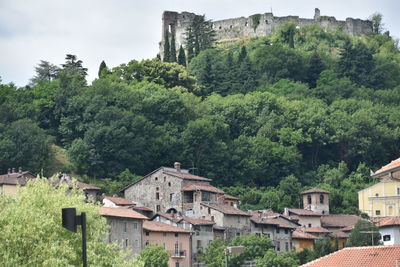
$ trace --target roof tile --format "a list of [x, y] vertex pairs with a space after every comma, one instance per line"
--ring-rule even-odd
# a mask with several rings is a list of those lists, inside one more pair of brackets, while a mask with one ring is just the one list
[[187, 230], [177, 227], [164, 223], [156, 221], [144, 221], [143, 225], [143, 229], [148, 231], [159, 232], [170, 232], [185, 233], [189, 233], [192, 231]]
[[184, 191], [198, 191], [198, 190], [211, 192], [221, 194], [225, 193], [224, 192], [224, 191], [213, 186], [205, 184], [188, 184], [181, 190]]
[[145, 220], [148, 219], [147, 217], [137, 212], [130, 209], [119, 207], [111, 208], [105, 207], [101, 207], [100, 210], [100, 214], [104, 216], [111, 217], [134, 218], [132, 219], [141, 219]]

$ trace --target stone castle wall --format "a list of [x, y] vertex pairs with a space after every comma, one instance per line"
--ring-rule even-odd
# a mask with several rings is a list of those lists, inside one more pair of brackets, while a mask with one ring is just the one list
[[[257, 26], [253, 24], [254, 22], [252, 16], [213, 21], [213, 27], [216, 33], [216, 38], [217, 42], [222, 42], [240, 38], [266, 36], [270, 34], [281, 25], [291, 21], [295, 21], [299, 27], [316, 24], [325, 28], [329, 28], [334, 30], [341, 29], [345, 32], [353, 35], [372, 34], [372, 22], [367, 20], [348, 18], [344, 21], [338, 20], [334, 17], [328, 16], [321, 16], [318, 8], [315, 8], [314, 18], [310, 19], [293, 16], [277, 17], [270, 13], [260, 14], [259, 24]], [[171, 11], [164, 11], [162, 18], [163, 22], [162, 31], [162, 38], [160, 44], [160, 55], [163, 56], [163, 49], [164, 35], [166, 30], [175, 35], [176, 47], [178, 50], [181, 45], [185, 46], [185, 37], [186, 28], [189, 26], [191, 19], [197, 15], [189, 12], [184, 12], [180, 13]]]

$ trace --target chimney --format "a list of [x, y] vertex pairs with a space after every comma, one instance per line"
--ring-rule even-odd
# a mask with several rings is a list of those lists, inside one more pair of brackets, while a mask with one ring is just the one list
[[11, 168], [8, 168], [8, 174], [11, 174]]
[[174, 168], [175, 168], [177, 172], [181, 172], [181, 163], [177, 162], [174, 163]]
[[22, 167], [19, 167], [19, 174], [22, 174]]
[[12, 173], [15, 173], [15, 168], [12, 168]]
[[284, 210], [284, 215], [289, 216], [289, 212], [287, 207], [285, 207]]

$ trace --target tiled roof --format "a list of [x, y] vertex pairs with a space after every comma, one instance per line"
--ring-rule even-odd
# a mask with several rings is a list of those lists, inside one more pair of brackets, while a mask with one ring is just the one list
[[359, 216], [355, 215], [341, 214], [333, 214], [329, 215], [325, 215], [321, 216], [321, 223], [322, 227], [330, 228], [341, 228], [355, 225], [359, 220], [363, 220], [363, 218]]
[[353, 226], [349, 226], [341, 228], [340, 231], [347, 232], [349, 232], [353, 229], [354, 225]]
[[188, 180], [208, 181], [212, 181], [212, 179], [207, 178], [191, 174], [182, 172], [170, 172], [164, 171], [163, 173], [180, 178]]
[[32, 179], [36, 178], [35, 177], [33, 174], [27, 171], [25, 171], [21, 173], [12, 173], [1, 175], [0, 176], [0, 185], [4, 184], [11, 185], [16, 185], [18, 184], [23, 186], [26, 185], [27, 180]]
[[334, 266], [346, 267], [398, 267], [400, 262], [400, 245], [394, 245], [390, 246], [378, 246], [356, 247], [348, 247], [300, 266], [301, 267], [336, 267]]
[[397, 159], [392, 161], [388, 164], [384, 166], [380, 169], [376, 171], [375, 172], [372, 176], [378, 176], [378, 175], [391, 170], [400, 167], [400, 158]]
[[157, 217], [155, 216], [160, 216], [165, 218], [173, 222], [177, 223], [181, 221], [182, 219], [178, 217], [174, 214], [168, 213], [157, 212], [152, 218]]
[[152, 212], [153, 210], [149, 208], [146, 207], [133, 205], [134, 206], [130, 206], [131, 209], [138, 210], [146, 211], [150, 211]]
[[300, 209], [288, 209], [289, 213], [292, 213], [296, 215], [307, 216], [323, 216], [319, 213], [317, 213], [315, 212], [310, 210]]
[[308, 227], [304, 230], [308, 233], [329, 233], [330, 231], [324, 228], [320, 227]]
[[339, 230], [333, 230], [332, 232], [331, 230], [330, 236], [334, 237], [335, 238], [348, 238], [349, 236], [349, 234]]
[[293, 231], [292, 235], [292, 239], [319, 239], [319, 238], [311, 234], [304, 232], [301, 228], [300, 226], [299, 228], [298, 228], [294, 231]]
[[77, 182], [78, 189], [79, 188], [86, 190], [100, 190], [101, 188], [88, 184], [78, 181]]
[[105, 196], [104, 198], [109, 200], [115, 204], [118, 205], [122, 206], [129, 205], [133, 205], [133, 202], [130, 201], [124, 198], [115, 197]]
[[200, 190], [205, 191], [222, 194], [224, 193], [224, 191], [213, 186], [205, 184], [188, 184], [181, 190], [184, 191], [196, 191]]
[[300, 193], [301, 194], [317, 193], [324, 193], [329, 194], [329, 192], [325, 190], [318, 188], [314, 188], [307, 190]]
[[400, 226], [400, 217], [398, 216], [396, 217], [389, 217], [381, 219], [377, 222], [377, 226], [379, 227], [396, 226], [394, 225]]
[[144, 221], [143, 225], [143, 229], [148, 231], [159, 232], [169, 232], [186, 233], [190, 233], [191, 231], [183, 229], [178, 227], [172, 226], [168, 224], [156, 221]]
[[218, 196], [218, 200], [226, 200], [224, 199], [229, 200], [239, 200], [239, 198], [229, 195], [225, 194], [224, 195]]
[[208, 220], [201, 219], [189, 217], [187, 216], [183, 216], [183, 220], [184, 220], [190, 223], [190, 224], [197, 225], [214, 225], [215, 223], [215, 222]]
[[220, 226], [216, 225], [213, 225], [213, 229], [217, 231], [225, 231], [225, 227]]
[[136, 219], [141, 219], [145, 220], [148, 219], [147, 217], [137, 212], [130, 209], [119, 207], [113, 208], [101, 207], [100, 210], [100, 214], [104, 216], [113, 217], [131, 218]]
[[256, 216], [252, 216], [251, 219], [254, 223], [260, 224], [275, 225], [281, 228], [289, 228], [294, 229], [296, 228], [290, 225], [291, 224], [286, 223], [283, 221], [278, 219], [272, 218], [261, 218]]
[[221, 212], [228, 215], [235, 215], [244, 216], [248, 216], [250, 217], [251, 215], [245, 212], [233, 207], [229, 205], [223, 204], [209, 204], [201, 203], [201, 205], [212, 208], [213, 209]]

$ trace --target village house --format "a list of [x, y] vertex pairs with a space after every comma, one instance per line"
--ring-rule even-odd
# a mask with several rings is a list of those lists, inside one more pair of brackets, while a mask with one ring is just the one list
[[101, 188], [79, 181], [70, 177], [70, 175], [63, 173], [65, 174], [59, 174], [57, 179], [53, 180], [54, 187], [55, 186], [57, 186], [61, 184], [67, 184], [71, 189], [74, 185], [75, 186], [80, 189], [82, 189], [88, 201], [96, 201], [98, 193], [101, 189]]
[[380, 179], [380, 182], [377, 183], [358, 192], [359, 210], [367, 214], [372, 217], [400, 216], [400, 158], [399, 158], [384, 166], [371, 175], [373, 176], [371, 177]]
[[292, 239], [293, 249], [297, 252], [299, 252], [305, 249], [305, 248], [310, 249], [314, 249], [315, 240], [319, 238], [311, 234], [307, 233], [303, 227], [298, 227], [292, 234]]
[[376, 225], [379, 229], [379, 232], [381, 236], [381, 242], [385, 245], [400, 245], [400, 217], [386, 217], [388, 218], [383, 218], [377, 221]]
[[110, 227], [109, 231], [108, 242], [111, 243], [115, 242], [123, 245], [124, 248], [130, 251], [132, 255], [136, 255], [143, 247], [142, 230], [143, 232], [143, 221], [148, 219], [148, 218], [139, 213], [129, 209], [121, 207], [112, 208], [106, 207], [100, 207], [100, 214], [106, 218], [107, 222]]
[[325, 215], [320, 217], [321, 223], [321, 227], [322, 227], [329, 230], [339, 230], [346, 227], [350, 227], [355, 225], [359, 220], [365, 220], [365, 219], [361, 217], [356, 215], [344, 214], [331, 214], [329, 215]]
[[227, 205], [234, 206], [236, 209], [240, 200], [236, 197], [230, 195], [224, 194], [221, 195], [218, 195], [217, 199], [218, 201], [223, 203]]
[[18, 172], [16, 172], [15, 168], [10, 169], [9, 167], [7, 174], [0, 175], [0, 193], [15, 196], [18, 194], [18, 187], [21, 186], [25, 186], [28, 180], [36, 178], [33, 174], [28, 171], [22, 171], [22, 168], [19, 168]]
[[104, 207], [125, 207], [134, 205], [134, 203], [124, 198], [117, 197], [103, 196], [103, 198], [102, 202]]
[[285, 208], [284, 215], [292, 218], [297, 221], [300, 225], [307, 227], [321, 227], [321, 221], [320, 219], [322, 215], [313, 211], [309, 210], [301, 209], [291, 209]]
[[166, 250], [170, 252], [169, 266], [178, 267], [188, 267], [192, 266], [191, 258], [191, 231], [178, 227], [173, 226], [168, 224], [157, 221], [145, 221], [143, 225], [143, 229], [144, 233], [143, 237], [145, 245], [159, 245], [163, 246]]

